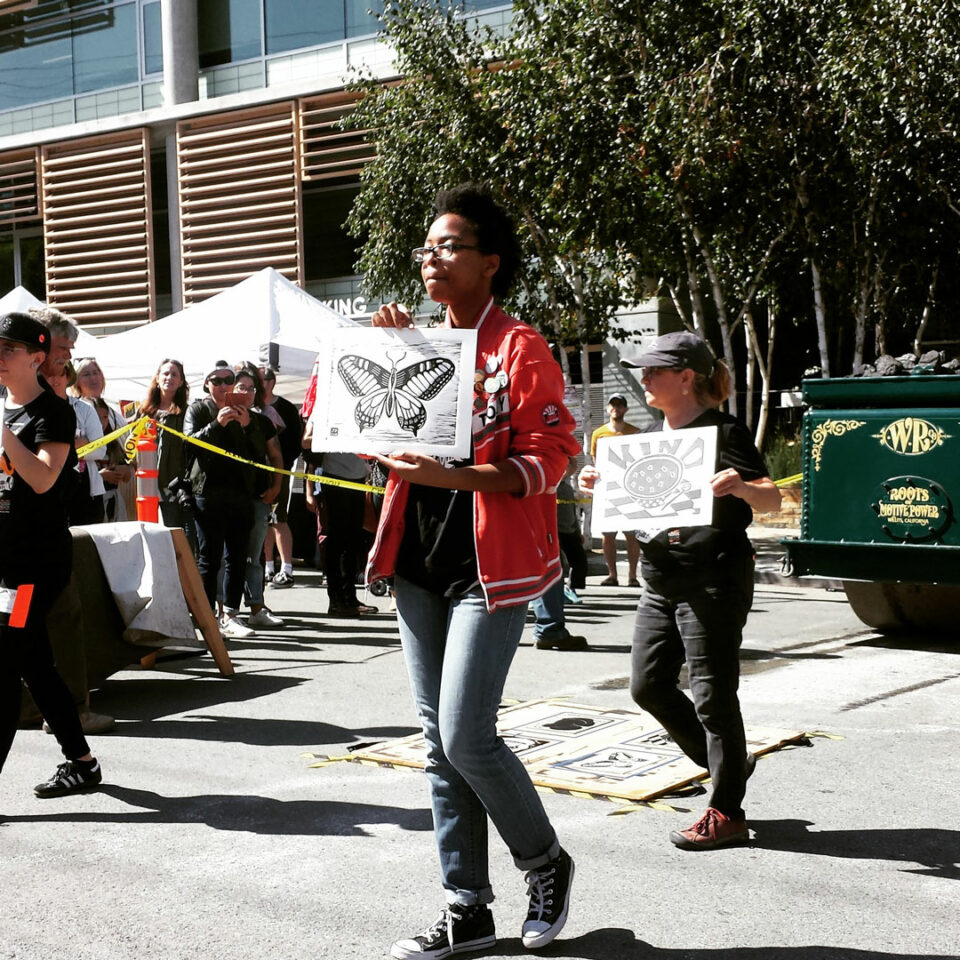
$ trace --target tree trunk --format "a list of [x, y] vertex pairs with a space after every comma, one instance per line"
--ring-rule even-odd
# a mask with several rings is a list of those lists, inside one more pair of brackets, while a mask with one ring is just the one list
[[746, 350], [744, 420], [749, 430], [753, 428], [753, 398], [755, 369], [759, 360], [755, 348], [756, 335], [753, 331], [754, 327], [752, 312], [748, 310], [743, 313]]
[[[762, 383], [760, 408], [755, 436], [755, 445], [761, 451], [765, 438], [765, 433], [769, 417], [772, 371], [776, 325], [776, 303], [772, 296], [767, 303], [767, 318], [768, 316], [766, 363], [759, 362]], [[756, 343], [756, 335], [754, 330], [752, 337]], [[759, 358], [759, 344], [756, 348]]]
[[795, 191], [803, 213], [809, 252], [809, 258], [820, 359], [821, 377], [830, 378], [830, 366], [826, 324], [826, 313], [823, 296], [822, 282], [817, 253], [817, 234], [809, 206], [809, 198], [806, 188], [806, 176], [802, 175], [795, 183]]
[[931, 278], [923, 311], [914, 341], [913, 346], [914, 353], [919, 357], [923, 351], [922, 348], [922, 342], [930, 317], [930, 315], [935, 304], [935, 295], [938, 278], [940, 261], [939, 258], [934, 262]]

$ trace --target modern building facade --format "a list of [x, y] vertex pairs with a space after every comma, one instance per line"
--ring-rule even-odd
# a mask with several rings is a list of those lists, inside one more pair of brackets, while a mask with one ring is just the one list
[[[357, 190], [358, 174], [371, 149], [360, 136], [337, 131], [336, 122], [354, 102], [343, 86], [351, 68], [363, 66], [386, 78], [393, 73], [390, 50], [376, 37], [378, 0], [0, 0], [0, 293], [20, 284], [98, 333], [143, 323], [202, 300], [269, 264], [348, 316], [368, 316], [378, 305], [365, 303], [353, 266], [356, 251], [341, 227]], [[498, 30], [507, 27], [512, 5], [502, 0], [470, 0], [469, 13]]]

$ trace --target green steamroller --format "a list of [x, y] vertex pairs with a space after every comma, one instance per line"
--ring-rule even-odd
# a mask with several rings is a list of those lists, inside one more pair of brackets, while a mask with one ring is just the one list
[[960, 638], [960, 459], [960, 375], [916, 375], [803, 381], [803, 469], [801, 537], [784, 540], [787, 572], [797, 576], [815, 575], [842, 579], [852, 609], [863, 622], [880, 631], [915, 631], [946, 632]]

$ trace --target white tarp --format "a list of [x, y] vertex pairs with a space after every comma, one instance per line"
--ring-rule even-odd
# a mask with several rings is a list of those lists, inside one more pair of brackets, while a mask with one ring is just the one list
[[[12, 312], [25, 312], [31, 308], [43, 307], [47, 305], [38, 299], [23, 287], [19, 285], [0, 299], [0, 315]], [[95, 356], [98, 343], [97, 339], [81, 329], [73, 351], [74, 358]]]
[[[331, 328], [353, 326], [354, 322], [327, 307], [269, 266], [208, 300], [150, 324], [99, 339], [92, 353], [103, 368], [107, 383], [105, 395], [111, 399], [141, 401], [155, 371], [163, 359], [174, 358], [183, 363], [193, 398], [200, 396], [203, 379], [219, 359], [232, 364], [247, 360], [260, 364], [270, 362], [279, 370], [276, 393], [298, 403], [302, 400], [320, 344]], [[78, 349], [74, 356], [86, 355]]]

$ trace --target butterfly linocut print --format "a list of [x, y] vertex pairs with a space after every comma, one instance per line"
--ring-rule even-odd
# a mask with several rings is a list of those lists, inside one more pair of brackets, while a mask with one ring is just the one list
[[427, 420], [427, 410], [423, 401], [433, 400], [453, 377], [455, 365], [448, 359], [436, 357], [429, 358], [398, 369], [398, 364], [405, 354], [401, 353], [396, 359], [388, 354], [391, 365], [389, 369], [368, 358], [349, 354], [341, 357], [337, 365], [338, 374], [350, 393], [358, 399], [354, 412], [354, 419], [361, 431], [374, 426], [384, 417], [394, 417], [402, 428], [416, 436]]

